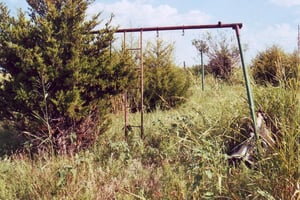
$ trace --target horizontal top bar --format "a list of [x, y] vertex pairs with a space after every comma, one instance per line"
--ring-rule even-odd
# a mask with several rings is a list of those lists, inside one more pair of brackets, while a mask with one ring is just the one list
[[220, 21], [218, 24], [200, 25], [178, 26], [174, 26], [156, 27], [136, 28], [132, 28], [118, 29], [115, 31], [116, 33], [133, 32], [139, 32], [144, 31], [142, 32], [153, 31], [160, 31], [175, 30], [179, 30], [198, 29], [204, 29], [223, 28], [231, 28], [236, 29], [237, 27], [242, 28], [243, 24], [241, 23], [222, 24]]
[[[114, 32], [117, 33], [135, 32], [139, 32], [156, 31], [160, 31], [175, 30], [179, 30], [198, 29], [205, 29], [224, 28], [231, 28], [236, 29], [238, 26], [238, 28], [242, 28], [243, 24], [241, 23], [237, 23], [223, 24], [220, 22], [219, 22], [216, 24], [200, 25], [176, 26], [155, 27], [137, 28], [130, 28], [118, 29]], [[91, 34], [97, 34], [100, 32], [98, 31], [92, 31]]]

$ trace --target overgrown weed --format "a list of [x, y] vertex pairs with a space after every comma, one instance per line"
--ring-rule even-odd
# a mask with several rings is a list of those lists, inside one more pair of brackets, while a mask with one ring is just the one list
[[[113, 124], [107, 132], [100, 137], [98, 142], [92, 149], [69, 156], [57, 156], [37, 158], [33, 160], [26, 157], [3, 157], [0, 163], [0, 199], [289, 199], [298, 200], [300, 188], [299, 175], [299, 112], [298, 103], [294, 102], [296, 99], [290, 91], [281, 88], [255, 87], [255, 94], [256, 104], [261, 106], [268, 115], [274, 126], [274, 130], [278, 130], [280, 145], [260, 161], [261, 169], [250, 169], [243, 163], [234, 167], [229, 165], [225, 155], [228, 149], [245, 139], [247, 131], [245, 121], [251, 126], [248, 111], [248, 105], [245, 99], [245, 88], [241, 85], [218, 83], [220, 86], [208, 85], [203, 92], [199, 86], [192, 89], [194, 94], [189, 101], [176, 110], [162, 111], [158, 110], [145, 115], [145, 138], [141, 140], [139, 128], [135, 128], [130, 132], [126, 142], [124, 137], [123, 120], [122, 115], [113, 116]], [[140, 115], [136, 113], [129, 116], [129, 124], [134, 125], [139, 125]]]

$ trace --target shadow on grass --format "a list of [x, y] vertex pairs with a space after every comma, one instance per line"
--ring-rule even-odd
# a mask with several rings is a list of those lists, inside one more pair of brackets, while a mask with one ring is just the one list
[[10, 155], [17, 151], [21, 147], [24, 142], [24, 138], [18, 134], [16, 130], [15, 130], [11, 127], [7, 125], [0, 124], [0, 157], [7, 156], [5, 155]]

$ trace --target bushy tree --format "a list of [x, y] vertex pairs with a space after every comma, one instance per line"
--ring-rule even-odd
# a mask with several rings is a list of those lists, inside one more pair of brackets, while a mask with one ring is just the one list
[[280, 83], [286, 84], [292, 79], [298, 79], [299, 73], [299, 59], [296, 53], [290, 54], [285, 53], [279, 46], [274, 45], [268, 48], [264, 51], [260, 52], [253, 60], [251, 65], [252, 71], [253, 76], [256, 83], [263, 85], [270, 84], [277, 87]]
[[157, 39], [156, 43], [154, 44], [149, 43], [145, 50], [144, 57], [145, 85], [144, 83], [144, 103], [149, 112], [150, 111], [156, 108], [167, 109], [178, 106], [180, 103], [184, 102], [185, 97], [187, 97], [188, 93], [188, 89], [190, 84], [189, 80], [188, 75], [184, 69], [175, 66], [173, 59], [173, 54], [174, 48], [172, 44], [165, 44], [161, 39]]
[[[3, 52], [3, 41], [6, 41], [8, 36], [8, 34], [7, 32], [10, 26], [11, 19], [9, 15], [9, 12], [6, 6], [1, 2], [0, 3], [0, 52]], [[3, 62], [3, 59], [5, 58], [0, 57], [0, 62]], [[0, 64], [0, 70], [2, 73], [2, 69]]]
[[[71, 152], [87, 147], [95, 141], [98, 135], [102, 133], [107, 125], [107, 121], [105, 117], [107, 104], [109, 96], [117, 94], [124, 90], [127, 83], [126, 76], [131, 70], [127, 67], [121, 67], [128, 61], [121, 59], [123, 63], [112, 62], [110, 58], [109, 49], [110, 44], [113, 39], [114, 28], [110, 24], [110, 18], [96, 34], [88, 34], [101, 24], [100, 13], [88, 20], [86, 14], [87, 7], [94, 1], [86, 0], [26, 0], [30, 6], [30, 15], [26, 16], [21, 10], [16, 17], [1, 18], [1, 28], [4, 27], [0, 34], [5, 34], [5, 37], [0, 37], [2, 47], [0, 51], [0, 65], [5, 73], [9, 74], [9, 80], [3, 82], [0, 89], [0, 105], [1, 119], [12, 121], [16, 124], [16, 128], [29, 137], [29, 144], [35, 146], [53, 147], [57, 152]], [[1, 15], [6, 14], [3, 8]]]
[[[239, 61], [239, 51], [236, 44], [231, 37], [225, 34], [220, 33], [216, 36], [208, 33], [202, 36], [205, 39], [194, 39], [193, 44], [200, 53], [203, 47], [209, 59], [209, 62], [207, 66], [207, 71], [213, 74], [217, 78], [225, 80], [229, 80], [232, 74], [233, 69]], [[207, 47], [206, 45], [207, 42]]]

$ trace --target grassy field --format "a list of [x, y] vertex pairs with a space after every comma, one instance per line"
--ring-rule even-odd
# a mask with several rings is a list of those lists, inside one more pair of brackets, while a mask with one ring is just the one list
[[[122, 114], [112, 116], [113, 123], [109, 130], [100, 138], [98, 143], [89, 150], [72, 156], [62, 156], [50, 157], [42, 155], [35, 159], [19, 156], [8, 157], [4, 155], [0, 162], [0, 199], [168, 199], [292, 199], [296, 200], [300, 199], [299, 132], [299, 106], [293, 92], [280, 88], [254, 88], [256, 104], [264, 108], [281, 129], [281, 145], [259, 161], [257, 169], [249, 169], [242, 163], [237, 167], [230, 167], [226, 158], [226, 153], [231, 146], [244, 139], [240, 130], [243, 122], [249, 118], [249, 113], [245, 89], [241, 81], [234, 81], [234, 84], [226, 84], [207, 77], [205, 91], [201, 91], [200, 82], [195, 80], [196, 85], [191, 89], [192, 95], [183, 106], [177, 109], [166, 111], [159, 110], [145, 115], [145, 139], [141, 141], [139, 129], [131, 130], [127, 143], [124, 139]], [[131, 125], [139, 125], [139, 114], [130, 114], [129, 121]]]

